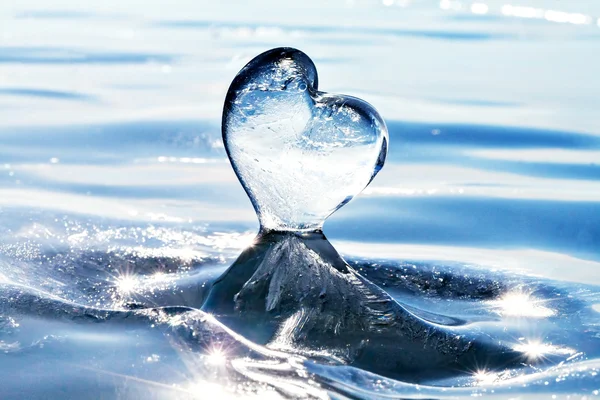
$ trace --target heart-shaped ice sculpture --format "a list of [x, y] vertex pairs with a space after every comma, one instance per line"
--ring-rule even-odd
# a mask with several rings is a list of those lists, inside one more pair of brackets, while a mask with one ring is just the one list
[[263, 230], [319, 230], [326, 218], [365, 188], [383, 166], [387, 152], [388, 132], [383, 120], [371, 105], [357, 98], [318, 91], [317, 71], [311, 59], [301, 51], [291, 48], [277, 48], [261, 54], [249, 62], [237, 75], [230, 86], [225, 102], [222, 127], [224, 144], [234, 169], [251, 200], [258, 215]]

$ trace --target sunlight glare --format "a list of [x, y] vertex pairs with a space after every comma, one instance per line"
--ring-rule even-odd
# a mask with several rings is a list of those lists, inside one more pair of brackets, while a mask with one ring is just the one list
[[210, 351], [210, 352], [207, 356], [207, 361], [209, 364], [221, 366], [226, 364], [227, 359], [225, 353], [222, 349], [215, 348]]
[[118, 291], [122, 294], [128, 294], [134, 292], [136, 289], [138, 284], [137, 280], [134, 276], [130, 275], [124, 275], [116, 279], [116, 286]]
[[547, 355], [571, 355], [576, 352], [572, 349], [555, 346], [551, 344], [545, 343], [539, 340], [529, 340], [525, 343], [520, 343], [514, 346], [513, 345], [513, 350], [518, 351], [524, 353], [528, 360], [532, 361], [536, 361], [542, 359]]
[[498, 378], [498, 374], [486, 371], [487, 370], [478, 370], [473, 375], [476, 380], [478, 385], [488, 385], [494, 383]]
[[521, 317], [546, 318], [554, 315], [556, 311], [541, 305], [541, 301], [530, 296], [529, 294], [521, 292], [515, 292], [513, 293], [508, 293], [498, 300], [495, 300], [488, 302], [491, 306], [499, 315], [509, 317]]
[[256, 234], [253, 232], [236, 233], [232, 233], [214, 232], [216, 233], [208, 238], [212, 245], [218, 249], [231, 249], [242, 250], [251, 247], [255, 244]]

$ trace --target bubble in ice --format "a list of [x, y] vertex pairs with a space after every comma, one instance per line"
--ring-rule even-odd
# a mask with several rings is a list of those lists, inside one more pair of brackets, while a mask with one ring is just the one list
[[258, 55], [245, 66], [233, 80], [226, 97], [223, 116], [223, 138], [228, 155], [236, 173], [249, 196], [258, 215], [263, 230], [319, 230], [326, 218], [365, 188], [383, 166], [387, 152], [388, 134], [384, 121], [371, 105], [355, 97], [319, 92], [317, 72], [313, 61], [301, 51], [290, 48], [277, 48]]

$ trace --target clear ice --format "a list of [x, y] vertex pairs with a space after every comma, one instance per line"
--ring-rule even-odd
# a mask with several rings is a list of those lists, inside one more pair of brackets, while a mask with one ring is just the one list
[[309, 57], [300, 51], [290, 48], [278, 48], [266, 52], [256, 57], [241, 70], [232, 83], [226, 97], [223, 115], [223, 137], [226, 149], [234, 169], [250, 198], [259, 217], [262, 230], [319, 230], [326, 218], [364, 189], [383, 166], [387, 152], [388, 136], [386, 125], [375, 109], [367, 103], [357, 98], [318, 91], [317, 71]]

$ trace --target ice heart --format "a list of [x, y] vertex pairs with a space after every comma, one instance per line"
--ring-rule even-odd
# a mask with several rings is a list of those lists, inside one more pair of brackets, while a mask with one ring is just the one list
[[318, 91], [317, 71], [311, 59], [301, 51], [290, 48], [277, 48], [261, 54], [248, 63], [233, 80], [226, 97], [222, 124], [224, 144], [233, 167], [250, 198], [258, 215], [263, 230], [319, 230], [326, 218], [365, 188], [383, 166], [387, 152], [388, 132], [383, 120], [371, 105], [357, 98]]

